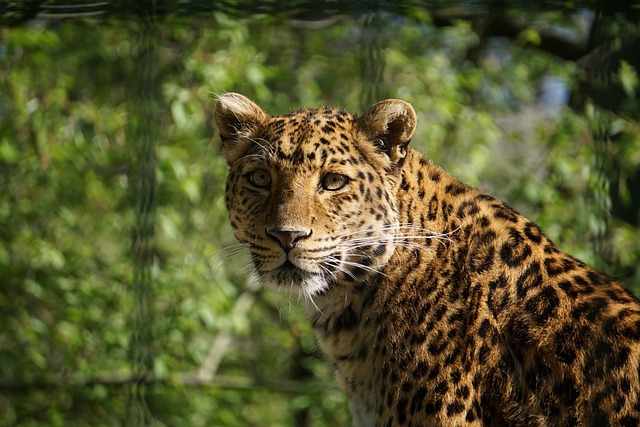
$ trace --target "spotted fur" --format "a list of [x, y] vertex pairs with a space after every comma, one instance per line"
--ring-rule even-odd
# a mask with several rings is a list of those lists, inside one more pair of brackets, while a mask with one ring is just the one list
[[640, 303], [618, 283], [559, 250], [537, 226], [495, 198], [463, 184], [408, 146], [417, 121], [412, 106], [401, 100], [384, 100], [359, 117], [337, 109], [308, 109], [273, 118], [247, 98], [231, 92], [219, 97], [215, 116], [230, 169], [225, 199], [235, 236], [250, 249], [258, 280], [298, 291], [311, 301], [309, 315], [320, 346], [336, 369], [338, 381], [348, 397], [355, 426], [638, 426], [640, 422]]

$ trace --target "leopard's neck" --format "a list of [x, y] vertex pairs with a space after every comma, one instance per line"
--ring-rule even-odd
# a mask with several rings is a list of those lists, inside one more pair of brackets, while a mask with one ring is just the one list
[[408, 153], [402, 168], [402, 179], [397, 194], [399, 220], [401, 224], [410, 224], [419, 229], [437, 236], [449, 233], [455, 233], [461, 224], [457, 210], [460, 206], [455, 203], [468, 197], [464, 196], [474, 197], [480, 194], [477, 190], [463, 183], [449, 173], [433, 163], [417, 151], [409, 149]]

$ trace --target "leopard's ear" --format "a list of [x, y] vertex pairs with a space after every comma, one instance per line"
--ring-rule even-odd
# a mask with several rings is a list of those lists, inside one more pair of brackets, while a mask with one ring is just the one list
[[374, 104], [369, 110], [357, 119], [358, 126], [365, 133], [366, 137], [376, 145], [378, 149], [387, 154], [394, 164], [400, 161], [406, 156], [406, 149], [413, 135], [417, 122], [416, 114], [413, 107], [408, 102], [398, 99], [387, 99]]
[[237, 93], [226, 93], [218, 96], [214, 113], [214, 119], [222, 140], [223, 153], [230, 166], [243, 156], [253, 143], [251, 138], [255, 137], [259, 129], [270, 117], [265, 111], [252, 101], [244, 96]]

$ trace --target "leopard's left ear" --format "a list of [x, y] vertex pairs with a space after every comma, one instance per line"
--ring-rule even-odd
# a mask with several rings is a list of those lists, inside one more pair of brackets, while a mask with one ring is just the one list
[[408, 102], [398, 99], [387, 99], [374, 104], [368, 111], [357, 119], [358, 126], [365, 134], [367, 138], [375, 144], [378, 148], [389, 156], [393, 163], [401, 161], [406, 155], [406, 150], [416, 127], [417, 121], [416, 114], [413, 107]]

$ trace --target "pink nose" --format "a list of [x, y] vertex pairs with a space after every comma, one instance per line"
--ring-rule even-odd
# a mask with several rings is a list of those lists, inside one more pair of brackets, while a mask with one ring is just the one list
[[298, 242], [310, 236], [311, 231], [303, 230], [282, 230], [271, 228], [266, 231], [268, 235], [278, 241], [280, 245], [285, 251], [285, 252], [289, 252]]

